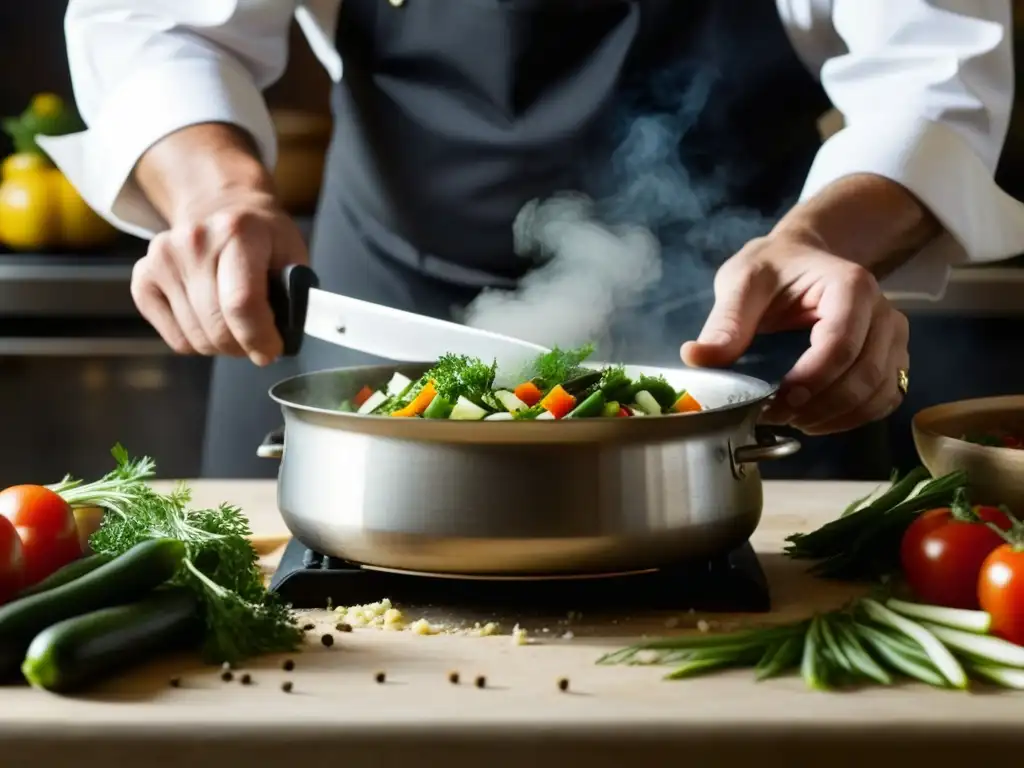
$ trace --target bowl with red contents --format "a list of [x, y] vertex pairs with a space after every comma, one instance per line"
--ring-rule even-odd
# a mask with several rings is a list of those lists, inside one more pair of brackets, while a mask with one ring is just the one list
[[932, 406], [917, 413], [911, 422], [916, 449], [923, 464], [935, 477], [960, 469], [968, 474], [973, 502], [1008, 506], [1015, 515], [1024, 518], [1024, 395], [1015, 395], [964, 400]]

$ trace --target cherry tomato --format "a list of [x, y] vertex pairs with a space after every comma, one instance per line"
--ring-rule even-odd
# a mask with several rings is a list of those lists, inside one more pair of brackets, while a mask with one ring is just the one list
[[22, 547], [20, 539], [14, 525], [4, 517], [0, 516], [0, 605], [11, 599], [23, 587], [23, 568]]
[[30, 485], [11, 486], [0, 493], [0, 514], [13, 523], [21, 540], [23, 561], [24, 586], [31, 586], [82, 555], [82, 551], [74, 516], [70, 505], [56, 493], [42, 486]]
[[1006, 543], [990, 553], [983, 564], [978, 583], [978, 597], [981, 608], [992, 616], [992, 633], [1019, 645], [1024, 645], [1024, 549]]
[[[909, 585], [917, 597], [925, 603], [964, 609], [978, 609], [978, 577], [986, 557], [1004, 543], [1003, 539], [986, 525], [965, 519], [951, 508], [939, 508], [924, 513], [913, 522], [903, 536], [900, 553], [902, 569]], [[984, 521], [993, 523], [1002, 530], [1010, 530], [1011, 522], [1000, 509], [992, 507], [974, 507], [974, 512]]]

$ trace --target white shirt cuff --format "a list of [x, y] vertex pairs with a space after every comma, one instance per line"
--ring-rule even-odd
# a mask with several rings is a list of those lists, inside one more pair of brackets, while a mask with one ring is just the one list
[[842, 177], [867, 172], [895, 180], [914, 194], [938, 219], [947, 231], [926, 246], [914, 258], [883, 280], [882, 287], [887, 295], [937, 299], [943, 296], [951, 266], [998, 261], [1024, 253], [1024, 205], [1003, 192], [995, 183], [992, 172], [957, 133], [945, 125], [919, 118], [882, 117], [878, 122], [860, 122], [838, 131], [823, 144], [812, 166], [800, 199], [806, 200]]
[[150, 204], [132, 179], [132, 173], [139, 159], [156, 142], [175, 131], [195, 124], [217, 122], [233, 124], [248, 132], [253, 138], [264, 164], [272, 169], [276, 160], [276, 135], [264, 98], [248, 73], [239, 65], [223, 58], [168, 61], [137, 73], [106, 98], [102, 109], [86, 131], [61, 137], [41, 137], [39, 143], [92, 208], [118, 228], [146, 239], [168, 227], [163, 218]]

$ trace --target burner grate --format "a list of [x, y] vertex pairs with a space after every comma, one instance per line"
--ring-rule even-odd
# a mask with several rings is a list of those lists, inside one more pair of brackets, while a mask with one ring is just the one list
[[770, 611], [770, 597], [766, 578], [752, 546], [746, 544], [724, 557], [685, 563], [655, 571], [593, 579], [497, 580], [442, 578], [365, 569], [347, 561], [316, 553], [294, 539], [288, 545], [269, 587], [296, 608], [320, 608], [329, 605], [358, 605], [388, 597], [397, 605], [445, 605], [468, 609], [527, 608], [532, 612], [558, 614], [570, 610], [612, 611], [616, 608], [737, 613], [757, 613]]

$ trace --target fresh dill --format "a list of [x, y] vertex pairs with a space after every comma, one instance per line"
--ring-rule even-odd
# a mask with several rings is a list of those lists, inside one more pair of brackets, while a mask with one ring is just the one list
[[592, 344], [587, 344], [575, 350], [563, 350], [556, 346], [549, 352], [539, 356], [526, 377], [532, 379], [544, 391], [558, 384], [562, 383], [584, 371], [582, 363], [593, 354], [594, 348]]

